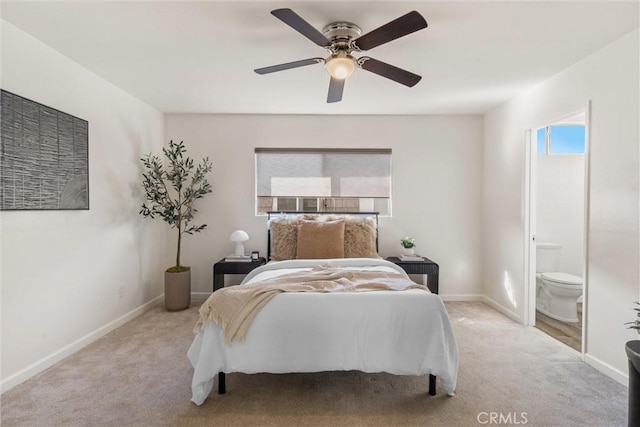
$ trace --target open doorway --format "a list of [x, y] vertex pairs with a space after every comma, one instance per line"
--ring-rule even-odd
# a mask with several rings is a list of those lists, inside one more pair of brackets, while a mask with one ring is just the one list
[[583, 354], [585, 346], [585, 331], [587, 284], [586, 266], [587, 256], [588, 173], [589, 107], [563, 118], [527, 131], [527, 210], [526, 244], [527, 324], [535, 327]]

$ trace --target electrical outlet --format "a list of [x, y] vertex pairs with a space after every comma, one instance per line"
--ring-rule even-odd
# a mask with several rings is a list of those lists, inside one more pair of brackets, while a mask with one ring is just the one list
[[125, 286], [124, 284], [120, 284], [119, 287], [119, 298], [123, 298], [125, 295]]

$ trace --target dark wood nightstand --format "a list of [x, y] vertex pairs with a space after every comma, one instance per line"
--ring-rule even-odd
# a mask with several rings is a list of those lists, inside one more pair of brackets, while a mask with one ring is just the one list
[[259, 257], [257, 261], [247, 262], [227, 262], [224, 258], [213, 265], [213, 291], [224, 287], [224, 274], [242, 274], [246, 275], [254, 269], [262, 265], [266, 264], [266, 259], [263, 257]]
[[407, 274], [416, 274], [427, 275], [426, 282], [423, 277], [423, 284], [424, 282], [432, 293], [439, 294], [439, 267], [437, 263], [425, 257], [424, 261], [402, 261], [397, 257], [387, 257], [386, 260], [394, 263], [401, 267]]

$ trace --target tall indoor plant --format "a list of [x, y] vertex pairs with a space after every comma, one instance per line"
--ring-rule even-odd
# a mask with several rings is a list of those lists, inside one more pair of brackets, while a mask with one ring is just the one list
[[177, 245], [175, 266], [168, 268], [165, 272], [165, 305], [168, 310], [180, 310], [188, 308], [190, 301], [190, 267], [181, 265], [180, 257], [181, 251], [182, 235], [199, 232], [206, 228], [206, 224], [198, 225], [190, 224], [196, 214], [195, 201], [212, 191], [211, 186], [207, 179], [206, 174], [212, 170], [212, 164], [208, 158], [203, 159], [199, 165], [195, 166], [193, 160], [185, 155], [186, 151], [183, 141], [176, 143], [170, 141], [169, 146], [162, 149], [168, 162], [164, 166], [160, 157], [150, 154], [141, 159], [144, 168], [143, 175], [143, 185], [145, 192], [146, 202], [142, 204], [140, 214], [147, 218], [159, 217], [177, 231]]

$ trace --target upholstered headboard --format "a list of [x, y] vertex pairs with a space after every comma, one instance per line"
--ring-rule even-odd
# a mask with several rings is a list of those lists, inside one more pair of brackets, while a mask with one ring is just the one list
[[300, 258], [333, 258], [378, 257], [378, 212], [314, 212], [270, 211], [267, 213], [268, 235], [268, 260], [282, 260]]

